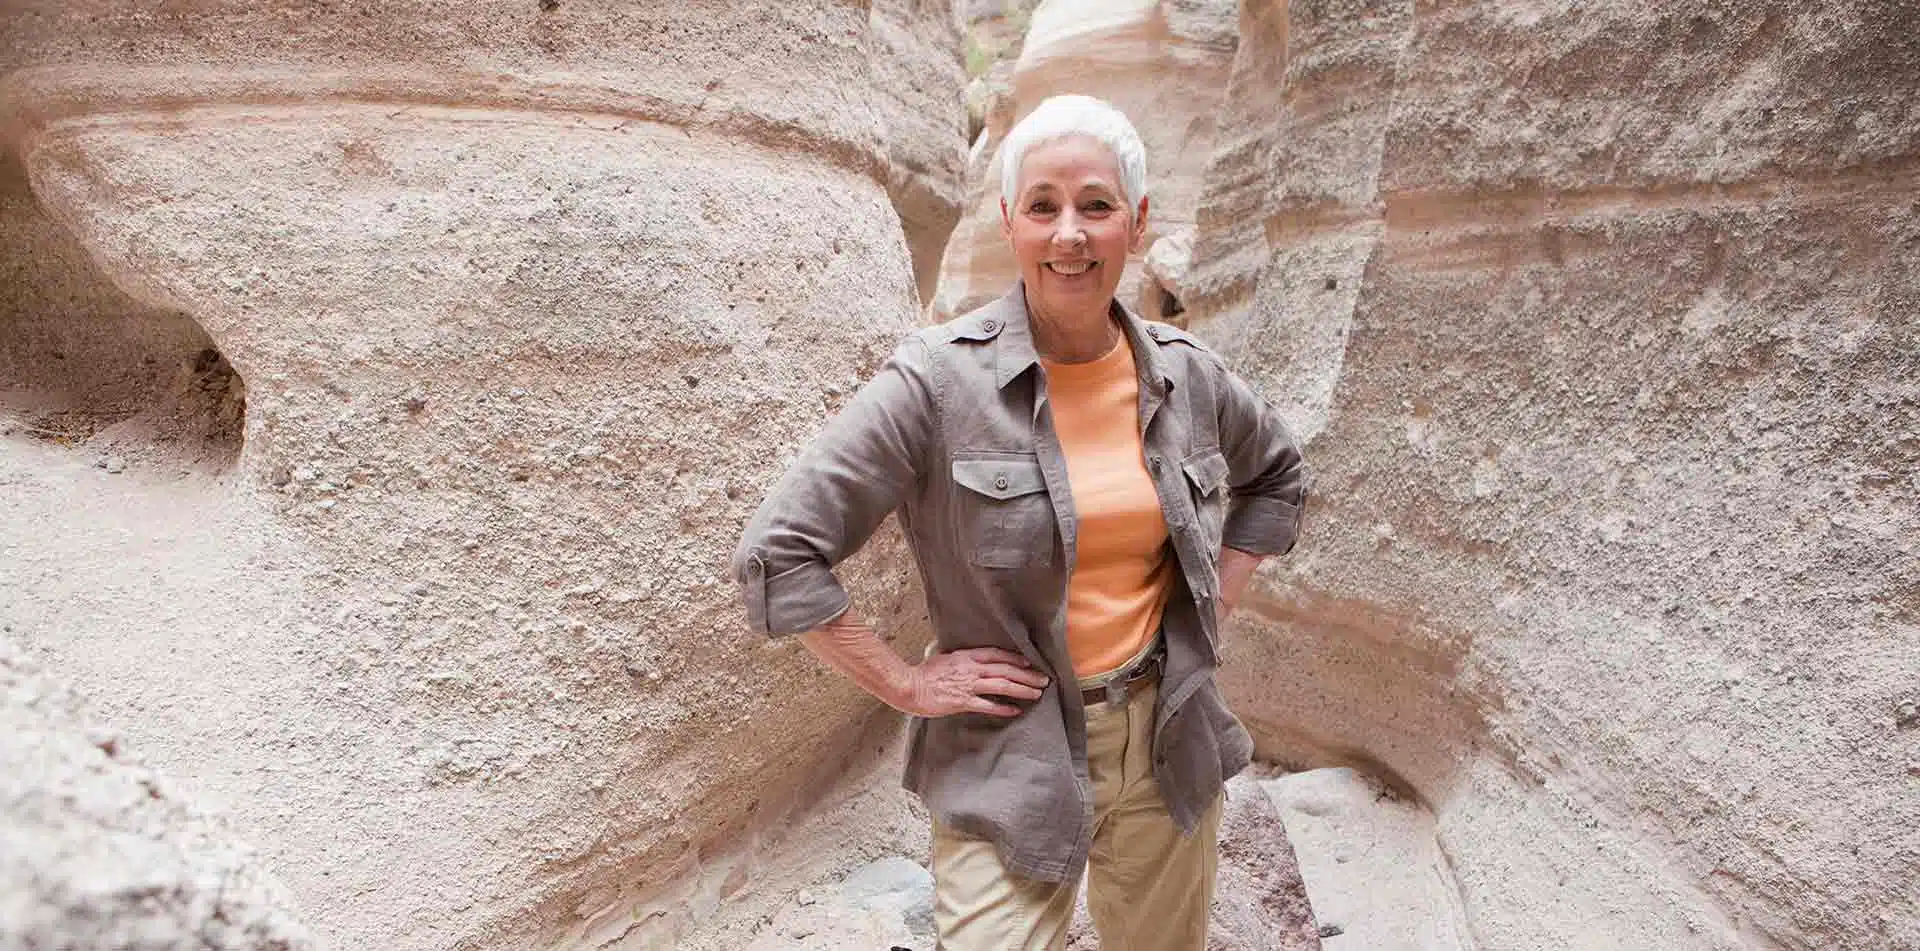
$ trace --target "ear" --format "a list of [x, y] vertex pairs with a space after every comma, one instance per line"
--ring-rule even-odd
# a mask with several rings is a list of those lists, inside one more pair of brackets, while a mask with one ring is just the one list
[[1009, 207], [1004, 196], [1000, 200], [1001, 219], [1000, 224], [1000, 233], [1010, 244], [1013, 238]]
[[1138, 254], [1143, 248], [1147, 232], [1149, 201], [1148, 197], [1143, 197], [1140, 201], [1132, 223], [1129, 239], [1129, 253]]

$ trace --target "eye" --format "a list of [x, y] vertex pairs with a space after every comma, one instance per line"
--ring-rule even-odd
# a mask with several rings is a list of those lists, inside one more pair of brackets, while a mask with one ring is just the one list
[[1102, 216], [1116, 209], [1112, 204], [1103, 199], [1094, 199], [1083, 205], [1083, 212], [1090, 215]]
[[1049, 199], [1035, 199], [1028, 207], [1028, 212], [1034, 214], [1050, 214], [1056, 211], [1054, 203]]

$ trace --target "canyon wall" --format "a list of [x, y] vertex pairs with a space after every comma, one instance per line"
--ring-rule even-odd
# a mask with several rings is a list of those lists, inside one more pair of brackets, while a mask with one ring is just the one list
[[1315, 482], [1300, 550], [1264, 571], [1231, 642], [1224, 680], [1266, 755], [1296, 766], [1354, 765], [1431, 810], [1474, 945], [1487, 949], [1920, 948], [1920, 652], [1920, 194], [1920, 8], [1911, 3], [1248, 2], [1199, 210], [1188, 295], [1194, 327], [1284, 408], [1305, 435]]
[[[1367, 803], [1412, 832], [1377, 830], [1448, 940], [1483, 950], [1920, 948], [1920, 3], [1045, 2], [968, 158], [958, 28], [944, 2], [694, 4], [641, 12], [589, 0], [0, 4], [0, 753], [129, 789], [118, 738], [86, 733], [42, 665], [179, 788], [110, 814], [164, 840], [214, 815], [180, 863], [232, 877], [233, 947], [305, 941], [283, 904], [339, 948], [670, 947], [733, 897], [780, 889], [754, 847], [781, 838], [827, 777], [893, 774], [884, 756], [895, 719], [792, 644], [748, 638], [725, 563], [740, 524], [805, 438], [919, 321], [998, 295], [1015, 274], [1000, 238], [992, 155], [1011, 122], [1058, 92], [1121, 105], [1149, 150], [1154, 247], [1122, 288], [1144, 312], [1188, 323], [1285, 410], [1305, 440], [1315, 488], [1300, 549], [1266, 568], [1229, 633], [1223, 682], [1268, 760], [1357, 778], [1286, 802], [1325, 835], [1305, 868], [1315, 885], [1340, 885], [1348, 933], [1325, 947], [1432, 922], [1372, 920], [1353, 883], [1313, 880]], [[899, 540], [885, 531], [845, 572], [859, 604], [913, 656], [927, 635]], [[91, 835], [95, 822], [57, 809], [7, 826]], [[866, 810], [912, 841], [918, 816], [897, 796]], [[189, 922], [227, 900], [179, 889]]]
[[0, 946], [11, 948], [187, 948], [303, 951], [316, 947], [284, 886], [263, 867], [254, 850], [238, 842], [221, 818], [195, 806], [168, 779], [151, 770], [118, 730], [93, 720], [85, 703], [6, 637], [0, 640], [0, 819]]
[[[569, 0], [365, 5], [216, 2], [185, 5], [52, 1], [8, 3], [0, 29], [0, 264], [9, 278], [0, 298], [0, 590], [0, 621], [190, 793], [227, 815], [294, 892], [321, 938], [338, 948], [656, 947], [754, 878], [751, 845], [864, 746], [872, 702], [795, 646], [749, 637], [725, 563], [740, 526], [786, 458], [915, 325], [919, 298], [958, 210], [965, 142], [957, 22], [944, 2], [622, 5]], [[886, 535], [846, 572], [862, 605], [908, 642], [925, 636], [896, 538]]]

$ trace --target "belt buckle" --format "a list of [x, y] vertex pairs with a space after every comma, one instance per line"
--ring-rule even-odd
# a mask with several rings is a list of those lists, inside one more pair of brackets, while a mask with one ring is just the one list
[[1105, 701], [1108, 705], [1117, 706], [1122, 704], [1126, 701], [1132, 683], [1151, 675], [1160, 663], [1162, 654], [1157, 650], [1135, 666], [1112, 677], [1105, 685]]

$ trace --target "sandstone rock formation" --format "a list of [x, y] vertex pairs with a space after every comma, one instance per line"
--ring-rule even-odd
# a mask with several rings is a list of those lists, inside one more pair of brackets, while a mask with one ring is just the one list
[[[1142, 310], [1191, 323], [1297, 421], [1318, 481], [1301, 549], [1265, 571], [1226, 645], [1226, 686], [1270, 762], [1353, 768], [1367, 785], [1306, 773], [1306, 887], [1352, 917], [1378, 896], [1338, 891], [1359, 790], [1379, 790], [1384, 848], [1417, 858], [1461, 945], [1488, 950], [1920, 948], [1920, 396], [1920, 51], [1916, 2], [1722, 3], [1046, 2], [968, 159], [955, 14], [944, 2], [628, 5], [572, 0], [360, 4], [15, 0], [0, 6], [0, 592], [0, 622], [178, 785], [151, 802], [58, 798], [58, 789], [133, 790], [145, 775], [70, 726], [77, 714], [6, 652], [0, 931], [110, 944], [115, 928], [212, 926], [229, 947], [299, 945], [265, 868], [284, 879], [322, 940], [342, 948], [732, 948], [793, 938], [786, 882], [832, 882], [890, 856], [893, 888], [851, 892], [866, 925], [918, 937], [903, 900], [925, 825], [885, 764], [895, 720], [796, 648], [746, 638], [724, 556], [769, 479], [916, 320], [998, 294], [1010, 279], [988, 159], [1015, 117], [1056, 91], [1103, 95], [1133, 115], [1151, 152], [1156, 241], [1123, 290]], [[1238, 798], [1221, 933], [1247, 948], [1313, 946], [1272, 816]], [[885, 533], [842, 575], [908, 654], [925, 634], [897, 540]], [[63, 883], [134, 848], [171, 873], [156, 909], [74, 899]], [[840, 773], [874, 785], [832, 807], [831, 873], [790, 822]], [[1325, 947], [1420, 934], [1356, 916]], [[183, 885], [200, 871], [236, 886], [223, 897]], [[1262, 908], [1290, 928], [1257, 935]]]
[[1392, 790], [1347, 768], [1325, 768], [1287, 775], [1262, 784], [1263, 796], [1276, 806], [1319, 926], [1324, 951], [1462, 951], [1472, 947], [1460, 910], [1458, 885], [1444, 851], [1434, 836], [1432, 814]]
[[28, 949], [232, 949], [236, 951], [294, 951], [316, 947], [312, 937], [299, 922], [285, 888], [264, 870], [253, 851], [237, 843], [222, 821], [183, 801], [175, 785], [145, 766], [118, 732], [92, 719], [78, 698], [50, 677], [6, 635], [0, 635], [0, 790], [0, 947]]
[[1920, 948], [1920, 718], [1911, 714], [1920, 686], [1920, 323], [1920, 115], [1915, 3], [1291, 4], [1249, 0], [1201, 208], [1190, 276], [1194, 326], [1292, 413], [1307, 436], [1317, 484], [1302, 549], [1263, 576], [1227, 658], [1230, 696], [1269, 756], [1297, 765], [1352, 765], [1431, 808], [1475, 946], [1487, 949]]
[[[995, 99], [971, 154], [969, 208], [948, 245], [932, 310], [938, 315], [956, 315], [998, 297], [1018, 276], [1000, 229], [1001, 182], [996, 163], [999, 144], [1011, 126], [1049, 95], [1071, 93], [1091, 95], [1110, 101], [1127, 114], [1142, 136], [1148, 152], [1150, 205], [1148, 242], [1142, 260], [1163, 237], [1192, 232], [1202, 171], [1212, 149], [1212, 107], [1222, 96], [1236, 41], [1234, 3], [1223, 0], [1098, 0], [1046, 0], [1033, 10], [1029, 31], [1006, 81], [1007, 89]], [[1155, 318], [1180, 309], [1153, 280], [1144, 280], [1139, 258], [1124, 272], [1119, 296]]]
[[[37, 0], [7, 4], [0, 27], [0, 261], [0, 383], [10, 435], [0, 440], [0, 591], [0, 616], [190, 791], [226, 809], [299, 897], [321, 935], [341, 948], [652, 947], [752, 882], [748, 848], [859, 746], [871, 702], [794, 647], [747, 637], [724, 557], [785, 454], [872, 370], [916, 319], [915, 259], [933, 261], [954, 218], [964, 146], [956, 24], [943, 2], [621, 5], [562, 0], [333, 5]], [[923, 635], [896, 543], [883, 538], [846, 574], [864, 605], [907, 641]]]

